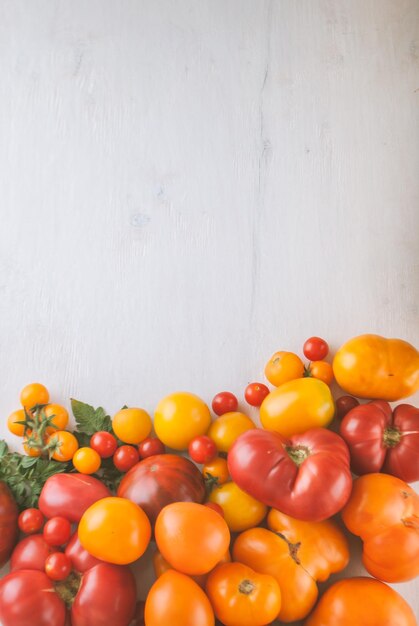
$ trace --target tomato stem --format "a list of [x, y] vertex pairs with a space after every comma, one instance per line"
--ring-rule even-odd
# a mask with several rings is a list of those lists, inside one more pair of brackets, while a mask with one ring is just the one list
[[54, 586], [56, 592], [59, 596], [64, 602], [68, 608], [71, 608], [78, 591], [81, 583], [82, 576], [79, 572], [72, 571], [69, 575], [64, 581], [56, 582]]
[[239, 592], [245, 595], [249, 595], [253, 592], [256, 587], [256, 585], [251, 581], [247, 579], [246, 579], [242, 581], [241, 581], [238, 587]]
[[385, 447], [389, 448], [393, 448], [397, 446], [400, 442], [402, 436], [401, 432], [397, 429], [393, 427], [390, 427], [384, 430], [383, 441]]
[[297, 565], [301, 565], [301, 561], [298, 557], [298, 551], [301, 545], [301, 542], [293, 543], [288, 540], [286, 536], [281, 533], [275, 530], [275, 534], [287, 543], [290, 555]]
[[310, 449], [305, 446], [286, 446], [285, 449], [288, 455], [295, 464], [299, 467], [310, 455]]

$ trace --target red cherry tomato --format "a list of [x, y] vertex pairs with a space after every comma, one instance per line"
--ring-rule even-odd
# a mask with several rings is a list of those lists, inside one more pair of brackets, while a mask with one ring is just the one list
[[55, 550], [46, 543], [42, 534], [35, 534], [24, 538], [17, 544], [12, 554], [10, 564], [10, 570], [13, 571], [17, 570], [36, 569], [43, 571], [46, 558]]
[[346, 396], [342, 396], [335, 401], [336, 411], [336, 415], [339, 419], [343, 419], [348, 412], [360, 404], [357, 399], [348, 395], [344, 395]]
[[204, 435], [193, 438], [188, 447], [188, 452], [191, 459], [197, 463], [201, 464], [205, 464], [209, 462], [214, 459], [217, 455], [217, 448], [215, 442], [209, 436]]
[[42, 528], [44, 521], [44, 517], [40, 510], [35, 508], [28, 508], [20, 513], [18, 520], [18, 524], [20, 531], [28, 535], [36, 533]]
[[139, 462], [139, 454], [138, 449], [133, 446], [129, 445], [121, 445], [116, 451], [113, 457], [113, 462], [116, 468], [121, 472], [126, 472]]
[[238, 401], [235, 395], [227, 391], [218, 393], [213, 399], [212, 402], [212, 408], [215, 414], [219, 416], [223, 415], [224, 413], [233, 412], [237, 411], [238, 407]]
[[319, 361], [324, 359], [328, 355], [329, 349], [328, 343], [324, 339], [317, 337], [312, 337], [307, 339], [303, 347], [303, 352], [306, 358], [313, 361]]
[[71, 534], [71, 525], [69, 521], [62, 517], [56, 516], [47, 521], [44, 527], [43, 536], [46, 543], [51, 546], [60, 546], [66, 544], [70, 540]]
[[269, 388], [263, 383], [254, 382], [249, 384], [246, 388], [244, 393], [246, 401], [252, 406], [259, 407], [262, 403], [265, 398], [270, 392]]
[[212, 509], [218, 513], [224, 518], [224, 511], [222, 507], [217, 503], [213, 502], [207, 502], [203, 505], [205, 506]]
[[61, 581], [66, 579], [69, 575], [72, 570], [72, 563], [69, 557], [65, 553], [59, 552], [54, 552], [48, 556], [45, 562], [45, 572], [50, 579], [56, 581]]
[[90, 447], [96, 451], [100, 456], [102, 458], [108, 458], [112, 457], [116, 450], [118, 446], [116, 438], [110, 433], [106, 431], [98, 431], [91, 437], [90, 442]]
[[164, 444], [156, 437], [147, 437], [138, 445], [138, 449], [141, 460], [158, 454], [164, 454], [166, 451]]

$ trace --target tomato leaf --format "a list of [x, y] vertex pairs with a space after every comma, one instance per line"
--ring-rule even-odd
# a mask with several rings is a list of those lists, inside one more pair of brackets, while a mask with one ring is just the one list
[[[111, 432], [112, 428], [112, 424], [110, 416], [106, 414], [105, 410], [101, 406], [96, 409], [92, 406], [75, 399], [71, 399], [72, 410], [77, 426], [78, 431], [87, 435], [92, 435], [96, 432], [101, 431]], [[77, 436], [77, 432], [73, 434]]]

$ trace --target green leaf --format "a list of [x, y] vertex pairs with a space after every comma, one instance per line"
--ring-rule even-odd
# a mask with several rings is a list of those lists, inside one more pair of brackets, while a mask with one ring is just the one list
[[8, 452], [8, 446], [5, 440], [0, 440], [0, 458], [4, 457]]
[[78, 431], [92, 436], [95, 432], [104, 430], [110, 432], [112, 428], [111, 418], [106, 413], [102, 406], [96, 409], [92, 406], [77, 400], [71, 399], [72, 410], [76, 421]]

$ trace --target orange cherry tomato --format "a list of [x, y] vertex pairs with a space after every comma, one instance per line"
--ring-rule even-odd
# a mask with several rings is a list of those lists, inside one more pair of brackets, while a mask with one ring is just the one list
[[[62, 406], [58, 404], [48, 404], [44, 409], [45, 416], [49, 418], [53, 417], [51, 424], [57, 428], [54, 430], [64, 430], [67, 425], [69, 420], [69, 416], [67, 410]], [[51, 432], [55, 429], [51, 428]]]
[[139, 408], [125, 408], [117, 412], [114, 416], [112, 422], [112, 427], [115, 434], [119, 439], [125, 443], [132, 444], [138, 444], [148, 437], [152, 429], [152, 423], [150, 415], [143, 409]]
[[202, 473], [206, 481], [214, 485], [219, 485], [223, 484], [227, 482], [229, 478], [229, 472], [227, 462], [223, 457], [217, 457], [208, 463], [203, 466]]
[[174, 570], [168, 570], [158, 578], [152, 586], [147, 596], [145, 607], [145, 623], [150, 626], [214, 626], [215, 620], [211, 605], [206, 595], [196, 582], [189, 577]]
[[309, 373], [312, 377], [320, 380], [330, 386], [334, 378], [332, 365], [325, 361], [312, 361], [309, 366]]
[[25, 453], [29, 456], [33, 457], [37, 457], [41, 456], [41, 449], [37, 447], [33, 447], [28, 444], [28, 440], [26, 436], [23, 441], [23, 446]]
[[228, 482], [212, 490], [209, 496], [210, 502], [220, 505], [223, 511], [225, 519], [229, 528], [233, 532], [240, 532], [259, 525], [266, 515], [267, 511], [267, 507], [257, 500], [240, 489], [236, 483], [232, 482]]
[[[171, 565], [166, 560], [158, 550], [156, 550], [153, 555], [152, 559], [153, 563], [153, 566], [156, 577], [159, 577], [168, 570], [173, 569]], [[190, 576], [201, 588], [205, 588], [206, 582], [210, 573], [200, 575]], [[221, 565], [221, 564], [231, 562], [231, 556], [228, 550], [221, 560], [217, 564], [214, 569]]]
[[64, 430], [62, 431], [56, 431], [49, 435], [47, 439], [47, 444], [53, 443], [57, 446], [52, 456], [54, 460], [66, 462], [72, 459], [79, 446], [76, 437], [70, 432]]
[[230, 532], [224, 519], [215, 511], [203, 505], [189, 502], [176, 502], [168, 505], [162, 509], [157, 518], [155, 526], [155, 537], [158, 548], [166, 560], [171, 564], [173, 568], [185, 574], [194, 575], [205, 574], [215, 567], [228, 550], [230, 541]]
[[20, 394], [20, 399], [22, 406], [29, 410], [33, 408], [34, 406], [47, 404], [49, 401], [49, 393], [46, 387], [39, 383], [31, 383], [23, 388]]
[[226, 413], [214, 420], [209, 428], [208, 435], [215, 443], [219, 451], [227, 453], [233, 444], [240, 435], [248, 430], [256, 428], [256, 426], [250, 418], [241, 412], [229, 412], [231, 413]]
[[73, 465], [77, 471], [83, 474], [92, 474], [98, 471], [101, 465], [101, 458], [96, 451], [89, 447], [84, 447], [77, 449], [72, 458]]
[[274, 577], [269, 575], [258, 574], [249, 567], [240, 563], [229, 563], [218, 566], [209, 576], [205, 587], [216, 616], [225, 626], [266, 626], [277, 618], [281, 605], [281, 592], [278, 584]]
[[295, 353], [284, 351], [279, 351], [274, 354], [265, 366], [265, 375], [269, 382], [276, 387], [286, 382], [302, 377], [304, 373], [304, 364], [300, 358]]
[[7, 422], [8, 430], [14, 435], [22, 437], [24, 434], [24, 430], [25, 428], [23, 424], [18, 424], [17, 421], [25, 421], [26, 418], [24, 409], [20, 409], [15, 411], [9, 415]]

